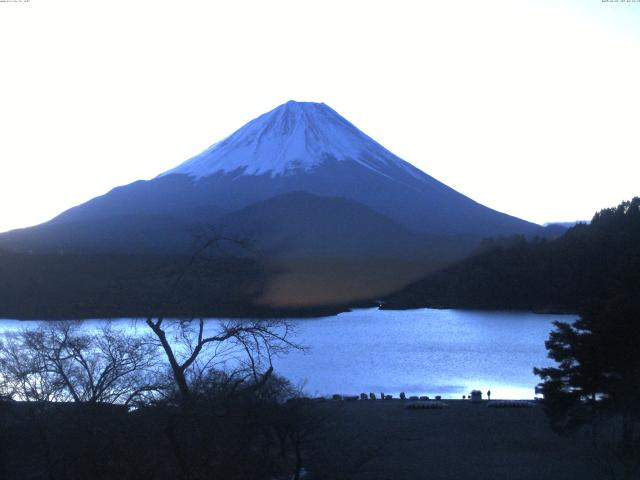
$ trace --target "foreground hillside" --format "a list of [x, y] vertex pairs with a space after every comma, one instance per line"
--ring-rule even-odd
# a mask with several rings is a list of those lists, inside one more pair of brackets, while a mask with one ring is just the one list
[[613, 208], [605, 209], [595, 214], [590, 224], [578, 224], [553, 241], [539, 240], [527, 241], [522, 236], [486, 244], [482, 252], [416, 282], [386, 299], [385, 308], [409, 308], [425, 306], [512, 309], [555, 310], [574, 311], [592, 302], [620, 296], [637, 294], [640, 290], [640, 198], [636, 197]]

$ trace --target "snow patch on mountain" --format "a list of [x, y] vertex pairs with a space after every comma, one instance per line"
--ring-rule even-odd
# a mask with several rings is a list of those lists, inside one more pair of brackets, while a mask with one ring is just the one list
[[425, 180], [429, 178], [426, 174], [399, 158], [369, 137], [324, 103], [300, 102], [290, 101], [251, 121], [228, 137], [176, 167], [160, 175], [185, 174], [197, 179], [218, 174], [258, 175], [283, 176], [312, 171], [327, 160], [343, 161], [353, 161], [386, 177], [391, 177], [398, 168], [415, 178]]

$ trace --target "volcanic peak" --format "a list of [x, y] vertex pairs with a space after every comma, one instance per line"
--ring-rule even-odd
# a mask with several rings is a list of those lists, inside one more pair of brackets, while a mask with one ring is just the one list
[[354, 161], [385, 176], [388, 167], [399, 167], [418, 179], [423, 173], [396, 156], [369, 137], [327, 105], [323, 103], [289, 101], [251, 121], [226, 138], [178, 166], [160, 175], [185, 174], [197, 179], [219, 174], [284, 176], [312, 171], [327, 160], [344, 161]]

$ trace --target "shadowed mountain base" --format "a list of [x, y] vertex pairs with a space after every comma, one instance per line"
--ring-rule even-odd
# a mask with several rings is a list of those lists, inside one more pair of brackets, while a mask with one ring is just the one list
[[364, 301], [370, 303], [383, 296], [387, 292], [396, 290], [436, 270], [443, 265], [434, 260], [401, 260], [395, 259], [351, 260], [335, 258], [331, 259], [275, 259], [268, 262], [269, 270], [276, 273], [269, 278], [263, 294], [257, 301], [258, 305], [277, 307], [307, 307], [337, 305], [347, 305]]

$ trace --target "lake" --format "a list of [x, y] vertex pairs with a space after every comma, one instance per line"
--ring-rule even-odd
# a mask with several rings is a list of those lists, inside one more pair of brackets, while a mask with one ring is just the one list
[[[493, 398], [517, 399], [532, 398], [539, 379], [532, 372], [533, 367], [551, 365], [544, 345], [555, 320], [572, 322], [576, 315], [544, 315], [525, 312], [489, 312], [485, 311], [420, 309], [400, 311], [389, 311], [374, 309], [358, 309], [334, 316], [311, 319], [292, 320], [296, 327], [295, 341], [309, 347], [307, 352], [295, 352], [273, 361], [276, 372], [303, 386], [308, 395], [355, 394], [374, 392], [398, 395], [402, 390], [408, 395], [441, 395], [445, 398], [460, 398], [474, 389], [491, 390]], [[14, 320], [0, 320], [0, 332], [37, 326], [39, 322], [22, 322]], [[101, 320], [87, 320], [86, 326], [98, 325]], [[117, 323], [128, 326], [131, 320], [121, 319]]]

